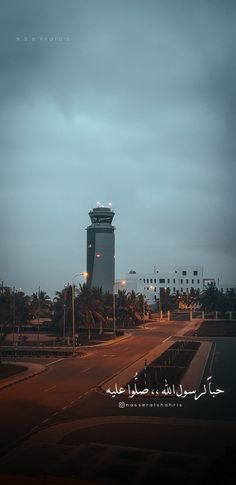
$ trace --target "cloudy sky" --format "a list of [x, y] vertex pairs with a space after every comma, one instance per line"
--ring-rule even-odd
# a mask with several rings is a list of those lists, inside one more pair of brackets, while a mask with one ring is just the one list
[[115, 212], [116, 240], [116, 276], [121, 277], [129, 270], [152, 271], [154, 264], [203, 264], [206, 276], [219, 277], [227, 282], [236, 282], [235, 206], [236, 98], [236, 4], [234, 0], [32, 0], [1, 0], [0, 33], [1, 98], [0, 125], [1, 169], [0, 173], [1, 251], [0, 278], [5, 284], [33, 292], [40, 286], [51, 295], [76, 273], [86, 270], [86, 226], [90, 223], [88, 213], [98, 200], [105, 204], [112, 201]]

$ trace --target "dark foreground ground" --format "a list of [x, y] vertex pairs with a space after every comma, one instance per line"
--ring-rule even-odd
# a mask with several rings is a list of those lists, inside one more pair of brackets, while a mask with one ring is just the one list
[[[218, 484], [235, 484], [236, 442], [236, 389], [234, 375], [236, 367], [236, 339], [229, 336], [223, 338], [217, 336], [217, 326], [211, 326], [211, 336], [201, 330], [201, 339], [211, 341], [215, 346], [204, 373], [203, 381], [212, 374], [215, 388], [224, 389], [224, 394], [203, 396], [196, 402], [190, 395], [184, 399], [150, 399], [143, 396], [132, 398], [117, 396], [113, 398], [101, 390], [101, 383], [145, 354], [149, 350], [167, 339], [173, 344], [176, 334], [186, 326], [182, 323], [161, 324], [154, 322], [149, 328], [135, 331], [132, 336], [109, 347], [92, 349], [86, 358], [62, 361], [47, 372], [23, 384], [17, 385], [1, 394], [0, 411], [2, 448], [9, 442], [9, 453], [3, 453], [0, 463], [4, 483], [12, 483], [25, 477], [36, 483], [114, 484], [169, 484], [187, 481], [205, 485], [211, 480]], [[194, 330], [186, 339], [199, 339]], [[11, 446], [15, 440], [19, 440], [16, 447]], [[28, 439], [19, 439], [25, 433]], [[11, 474], [11, 482], [5, 478]]]

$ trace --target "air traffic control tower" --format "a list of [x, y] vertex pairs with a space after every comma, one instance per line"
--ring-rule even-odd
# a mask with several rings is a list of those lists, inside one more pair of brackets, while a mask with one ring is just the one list
[[112, 224], [114, 213], [110, 207], [105, 207], [99, 204], [98, 206], [89, 212], [92, 224], [87, 227], [87, 284], [89, 288], [94, 287], [101, 287], [103, 291], [113, 293], [113, 290], [115, 278], [115, 238], [114, 234], [115, 228]]

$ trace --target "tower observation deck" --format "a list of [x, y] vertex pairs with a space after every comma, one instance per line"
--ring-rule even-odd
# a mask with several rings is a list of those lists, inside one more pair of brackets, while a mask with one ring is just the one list
[[110, 207], [98, 206], [89, 212], [89, 214], [92, 224], [87, 227], [87, 274], [88, 272], [87, 283], [88, 287], [101, 287], [103, 291], [112, 293], [115, 279], [115, 238], [114, 234], [115, 228], [112, 224], [112, 221], [115, 214]]

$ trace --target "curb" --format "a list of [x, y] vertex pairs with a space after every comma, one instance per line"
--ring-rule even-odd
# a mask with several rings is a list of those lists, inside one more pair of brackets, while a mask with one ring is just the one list
[[116, 339], [112, 339], [109, 341], [98, 344], [92, 345], [81, 346], [81, 348], [97, 348], [99, 347], [112, 345], [121, 341], [133, 335], [131, 333], [127, 333], [126, 335], [119, 337]]
[[[106, 392], [105, 385], [106, 384], [110, 386], [114, 385], [114, 378], [120, 377], [122, 380], [122, 374], [124, 380], [125, 378], [124, 374], [129, 373], [130, 368], [134, 367], [136, 363], [140, 362], [142, 369], [143, 367], [143, 360], [146, 356], [146, 360], [151, 360], [154, 353], [153, 360], [162, 354], [166, 350], [170, 347], [172, 343], [172, 339], [180, 339], [189, 331], [189, 327], [191, 328], [195, 326], [196, 323], [200, 323], [199, 321], [197, 322], [190, 321], [184, 328], [180, 330], [174, 335], [172, 335], [170, 339], [166, 341], [163, 341], [149, 351], [144, 354], [131, 363], [129, 366], [122, 369], [101, 383], [97, 386], [102, 392]], [[123, 381], [120, 385], [124, 385]], [[138, 372], [137, 368], [135, 372]], [[130, 379], [127, 376], [126, 379]], [[205, 371], [205, 365], [204, 368]], [[134, 371], [133, 374], [134, 376]]]
[[[4, 384], [4, 382], [1, 384], [0, 382], [0, 391], [16, 384], [24, 381], [42, 373], [49, 369], [45, 366], [43, 366], [44, 368], [35, 372], [31, 374], [25, 375], [27, 376], [22, 376], [15, 380], [13, 380]], [[23, 371], [26, 372], [28, 371]]]

